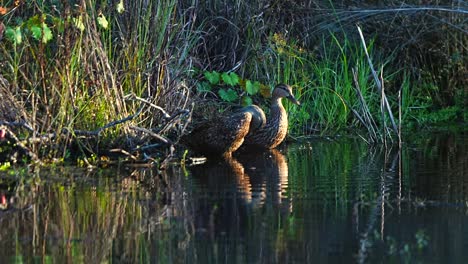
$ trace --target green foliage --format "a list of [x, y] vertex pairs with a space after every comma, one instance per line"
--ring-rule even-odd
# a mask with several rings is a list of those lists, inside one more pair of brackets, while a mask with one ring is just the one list
[[[18, 24], [18, 25], [14, 27], [8, 26], [5, 31], [6, 38], [11, 42], [16, 45], [23, 43], [23, 36], [24, 32], [23, 32], [22, 28], [26, 29], [34, 39], [43, 43], [46, 44], [53, 39], [53, 35], [52, 31], [46, 22], [46, 15], [36, 15], [29, 18], [26, 22], [22, 22]], [[56, 19], [54, 22], [59, 22], [61, 21]]]
[[221, 77], [224, 83], [230, 86], [234, 86], [239, 84], [239, 80], [240, 80], [239, 76], [233, 72], [228, 73], [224, 72], [225, 73], [222, 73]]
[[16, 28], [8, 27], [6, 28], [5, 33], [6, 38], [14, 44], [17, 45], [22, 43], [22, 35], [21, 28], [20, 26], [14, 27]]
[[109, 24], [106, 18], [103, 14], [99, 14], [98, 18], [97, 16], [97, 21], [100, 27], [102, 27], [104, 29], [108, 29], [109, 25]]
[[125, 10], [125, 9], [124, 5], [123, 0], [120, 0], [118, 4], [117, 5], [116, 9], [119, 14], [123, 13]]
[[253, 104], [253, 101], [251, 97], [249, 96], [243, 96], [241, 99], [241, 105], [244, 106], [248, 106]]
[[441, 107], [437, 106], [437, 102], [435, 102], [433, 94], [439, 94], [440, 92], [439, 87], [435, 84], [429, 81], [418, 82], [418, 86], [409, 87], [410, 82], [409, 79], [404, 87], [403, 98], [404, 102], [403, 106], [404, 112], [404, 116], [403, 120], [407, 123], [409, 127], [416, 127], [438, 125], [444, 125], [451, 124], [468, 120], [466, 117], [467, 113], [464, 103], [465, 96], [461, 90], [455, 98], [458, 98], [452, 106]]
[[240, 99], [240, 103], [245, 106], [253, 104], [252, 96], [255, 96], [262, 92], [262, 88], [264, 87], [270, 92], [269, 88], [257, 81], [253, 81], [246, 79], [241, 79], [236, 73], [232, 72], [227, 73], [227, 72], [220, 73], [216, 71], [204, 71], [203, 76], [207, 80], [197, 83], [197, 91], [200, 93], [205, 93], [215, 91], [217, 90], [217, 93], [224, 102], [234, 103]]
[[84, 25], [82, 16], [77, 16], [79, 17], [73, 17], [72, 20], [73, 25], [82, 32], [85, 30], [85, 26]]
[[252, 81], [248, 80], [246, 82], [246, 86], [245, 88], [246, 92], [250, 95], [254, 95], [258, 93], [260, 89], [260, 82], [256, 81], [252, 83]]
[[197, 90], [199, 93], [203, 93], [210, 92], [212, 89], [211, 85], [209, 85], [211, 84], [205, 81], [202, 82], [198, 82], [197, 85]]
[[[295, 95], [300, 100], [302, 105], [300, 108], [287, 106], [290, 116], [291, 132], [299, 134], [309, 134], [318, 131], [322, 133], [335, 133], [347, 127], [360, 125], [351, 110], [360, 108], [353, 78], [352, 69], [356, 68], [358, 84], [365, 100], [372, 106], [371, 113], [376, 115], [380, 112], [378, 96], [365, 55], [359, 43], [351, 42], [346, 35], [337, 36], [331, 34], [323, 36], [321, 45], [323, 49], [321, 58], [316, 57], [314, 53], [309, 52], [292, 40], [286, 40], [282, 34], [275, 34], [269, 38], [272, 55], [267, 59], [272, 62], [265, 65], [269, 72], [276, 72], [276, 83], [285, 82], [293, 85]], [[377, 65], [384, 63], [373, 52], [372, 43], [368, 49]], [[266, 59], [256, 59], [261, 61]]]
[[51, 30], [45, 21], [46, 19], [46, 15], [38, 16], [40, 15], [36, 15], [34, 16], [29, 18], [26, 23], [26, 27], [31, 31], [33, 38], [46, 44], [53, 38], [53, 35]]
[[206, 71], [203, 73], [206, 79], [207, 80], [208, 80], [210, 84], [215, 85], [217, 85], [219, 83], [220, 79], [220, 73], [219, 73], [215, 71], [209, 72], [210, 71]]
[[238, 99], [238, 95], [236, 91], [230, 88], [228, 89], [227, 90], [222, 88], [222, 89], [219, 90], [218, 93], [221, 98], [222, 99], [227, 102], [233, 102], [237, 100]]
[[0, 163], [0, 171], [8, 171], [11, 167], [11, 166], [10, 162], [3, 162], [5, 163]]

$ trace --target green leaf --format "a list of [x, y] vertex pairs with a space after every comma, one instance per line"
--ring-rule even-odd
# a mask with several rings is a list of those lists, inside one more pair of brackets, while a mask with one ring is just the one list
[[51, 39], [52, 41], [53, 35], [51, 30], [46, 23], [42, 23], [42, 34], [43, 32], [42, 38], [42, 42], [44, 43], [48, 43]]
[[0, 163], [0, 171], [8, 171], [6, 170], [10, 169], [11, 165], [10, 162], [6, 162], [4, 163]]
[[243, 106], [248, 106], [253, 104], [253, 101], [251, 97], [249, 96], [243, 96], [241, 100], [242, 107]]
[[218, 93], [221, 98], [225, 101], [230, 102], [232, 102], [238, 99], [238, 95], [237, 95], [236, 91], [230, 88], [228, 90], [222, 89], [219, 90]]
[[200, 93], [210, 92], [212, 89], [211, 85], [207, 82], [199, 82], [201, 83], [197, 83], [197, 91]]
[[85, 27], [83, 21], [82, 16], [77, 17], [79, 18], [72, 18], [72, 21], [75, 27], [79, 29], [80, 31], [84, 31], [85, 29]]
[[53, 24], [55, 28], [59, 33], [63, 33], [65, 29], [65, 24], [63, 19], [56, 17], [54, 17], [52, 18]]
[[33, 37], [34, 38], [39, 41], [41, 41], [44, 43], [48, 43], [53, 37], [51, 29], [50, 29], [46, 23], [42, 22], [41, 24], [33, 24], [31, 23], [29, 28]]
[[124, 5], [123, 0], [121, 0], [118, 4], [116, 9], [119, 14], [123, 13], [125, 10], [125, 9]]
[[212, 84], [215, 85], [219, 83], [220, 79], [220, 73], [219, 73], [215, 71], [210, 72], [206, 71], [204, 73], [205, 78]]
[[221, 75], [223, 82], [231, 86], [235, 86], [235, 85], [239, 84], [240, 77], [239, 79], [239, 77], [236, 73], [232, 72], [230, 73], [224, 73]]
[[260, 83], [257, 81], [256, 80], [253, 84], [250, 80], [247, 80], [246, 83], [246, 90], [249, 95], [253, 95], [257, 94], [260, 89]]
[[19, 26], [15, 28], [8, 27], [5, 31], [5, 34], [6, 38], [15, 44], [21, 44], [22, 42], [22, 34], [21, 29]]
[[97, 19], [98, 23], [102, 28], [107, 29], [108, 29], [108, 22], [106, 18], [103, 14], [99, 14]]
[[40, 27], [35, 25], [33, 26], [30, 27], [30, 28], [33, 38], [37, 39], [35, 40], [40, 40], [42, 36], [42, 31]]

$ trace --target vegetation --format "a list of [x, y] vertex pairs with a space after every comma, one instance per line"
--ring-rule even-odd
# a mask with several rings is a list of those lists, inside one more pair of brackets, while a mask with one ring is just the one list
[[[187, 0], [133, 1], [60, 1], [4, 1], [0, 7], [0, 96], [0, 160], [31, 160], [36, 162], [68, 160], [78, 155], [119, 155], [131, 160], [168, 156], [188, 125], [190, 113], [211, 114], [222, 106], [208, 107], [206, 102], [221, 102], [230, 105], [263, 103], [270, 87], [279, 82], [291, 84], [304, 107], [290, 109], [291, 131], [294, 135], [333, 134], [351, 129], [370, 142], [386, 142], [393, 139], [399, 130], [396, 126], [423, 127], [442, 122], [466, 124], [467, 114], [467, 35], [463, 28], [466, 11], [460, 2], [444, 1], [424, 6], [406, 1], [404, 5], [396, 1], [381, 7], [370, 1], [361, 1], [357, 8], [350, 9], [346, 0], [339, 6], [330, 1], [313, 0], [245, 3], [238, 0], [224, 2]], [[364, 33], [359, 36], [357, 23]]]

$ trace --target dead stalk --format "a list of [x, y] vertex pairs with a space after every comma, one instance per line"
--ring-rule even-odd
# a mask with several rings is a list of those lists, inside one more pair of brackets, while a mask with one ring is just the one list
[[[369, 55], [367, 50], [367, 46], [361, 29], [359, 26], [357, 26], [363, 48], [365, 52], [369, 66], [371, 70], [378, 89], [380, 92], [382, 89], [383, 85], [380, 81], [376, 71], [375, 70], [371, 59]], [[388, 113], [389, 118], [392, 124], [393, 129], [395, 133], [398, 133], [397, 127], [390, 106], [386, 97], [383, 97], [383, 102], [385, 106]]]

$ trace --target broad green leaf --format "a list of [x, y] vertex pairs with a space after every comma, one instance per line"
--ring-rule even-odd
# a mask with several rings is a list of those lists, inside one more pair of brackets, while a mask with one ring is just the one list
[[40, 40], [42, 36], [42, 31], [40, 27], [38, 26], [31, 26], [30, 28], [33, 38], [37, 39], [35, 40]]
[[121, 0], [117, 5], [117, 9], [116, 7], [117, 12], [121, 14], [122, 13], [126, 10], [125, 9], [124, 5], [123, 0]]
[[232, 102], [238, 99], [238, 97], [237, 92], [230, 88], [228, 90], [222, 89], [219, 90], [218, 93], [221, 98], [225, 101], [230, 102]]
[[215, 85], [219, 83], [220, 79], [220, 73], [216, 72], [217, 71], [213, 71], [211, 72], [205, 71], [204, 74], [205, 77], [210, 83]]
[[51, 39], [52, 41], [53, 35], [51, 29], [49, 28], [47, 24], [43, 22], [42, 25], [42, 34], [43, 32], [42, 38], [42, 42], [44, 43], [48, 43]]
[[210, 92], [212, 89], [211, 85], [207, 82], [199, 82], [201, 83], [197, 83], [197, 91], [201, 93], [208, 92]]
[[246, 83], [246, 90], [249, 95], [253, 95], [257, 94], [260, 89], [260, 83], [257, 81], [253, 82], [253, 83], [249, 80], [247, 80]]
[[248, 106], [253, 104], [253, 101], [251, 97], [249, 96], [243, 96], [241, 100], [241, 104], [244, 106]]
[[98, 23], [102, 28], [107, 29], [108, 29], [108, 22], [106, 18], [103, 14], [99, 14], [97, 19]]
[[48, 43], [53, 37], [52, 32], [48, 25], [44, 22], [37, 24], [35, 23], [36, 19], [32, 20], [28, 21], [29, 30], [30, 30], [33, 37], [35, 39], [44, 43]]
[[5, 31], [5, 34], [6, 38], [15, 44], [21, 44], [22, 42], [22, 34], [21, 29], [19, 26], [15, 28], [8, 27]]
[[221, 75], [223, 82], [231, 86], [235, 86], [235, 85], [239, 84], [239, 77], [236, 73], [232, 72], [230, 73], [224, 73]]

